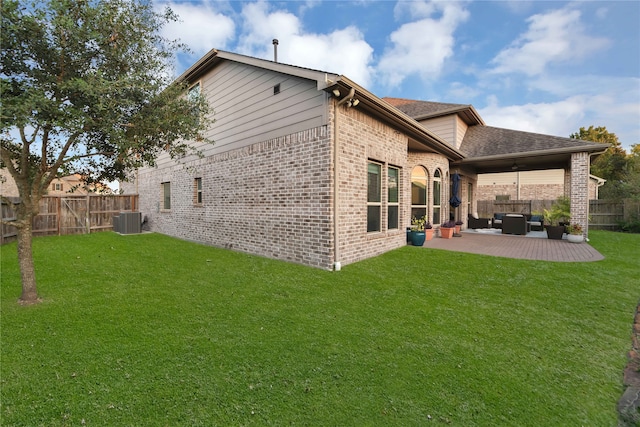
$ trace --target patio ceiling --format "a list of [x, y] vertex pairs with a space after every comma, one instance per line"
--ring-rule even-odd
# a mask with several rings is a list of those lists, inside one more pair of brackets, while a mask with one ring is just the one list
[[491, 173], [555, 169], [570, 169], [570, 164], [572, 151], [568, 152], [546, 153], [537, 152], [523, 153], [515, 154], [511, 153], [500, 155], [471, 158], [468, 158], [458, 162], [452, 163], [452, 166], [469, 166], [476, 170], [477, 173]]

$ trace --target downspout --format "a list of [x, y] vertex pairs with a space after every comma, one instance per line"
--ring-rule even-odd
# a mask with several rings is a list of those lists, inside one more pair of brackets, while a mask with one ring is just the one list
[[334, 168], [333, 221], [334, 227], [334, 261], [333, 265], [334, 271], [341, 271], [340, 252], [339, 225], [339, 210], [340, 206], [339, 201], [339, 177], [340, 173], [339, 160], [339, 150], [340, 146], [339, 141], [339, 119], [338, 108], [350, 99], [355, 95], [355, 89], [351, 88], [349, 94], [343, 98], [334, 105], [334, 158], [333, 156]]
[[339, 149], [339, 139], [338, 104], [334, 102], [334, 156], [333, 160], [334, 164], [334, 190], [333, 199], [334, 197], [333, 210], [334, 236], [334, 264], [333, 262], [334, 271], [340, 271], [341, 267], [340, 259], [339, 238], [338, 222], [339, 218], [339, 157], [338, 153]]

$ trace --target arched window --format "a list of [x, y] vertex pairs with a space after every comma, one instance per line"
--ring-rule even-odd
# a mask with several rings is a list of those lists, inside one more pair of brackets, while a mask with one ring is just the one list
[[432, 220], [433, 224], [441, 224], [441, 188], [442, 178], [441, 173], [439, 169], [434, 172], [433, 185], [433, 218]]
[[411, 176], [411, 193], [412, 195], [411, 218], [420, 218], [427, 215], [427, 199], [428, 201], [427, 192], [427, 171], [421, 166], [417, 166], [413, 168]]

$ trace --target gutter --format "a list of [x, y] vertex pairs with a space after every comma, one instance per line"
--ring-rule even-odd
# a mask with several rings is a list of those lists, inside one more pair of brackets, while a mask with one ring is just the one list
[[353, 88], [358, 93], [357, 97], [360, 102], [358, 107], [389, 124], [396, 129], [401, 131], [414, 140], [420, 143], [434, 151], [444, 155], [451, 161], [455, 161], [464, 159], [464, 155], [440, 137], [430, 131], [415, 120], [398, 109], [389, 104], [343, 76], [340, 76], [334, 84], [324, 89], [330, 91], [336, 88], [342, 90], [349, 91]]
[[[566, 147], [562, 148], [558, 148], [543, 150], [513, 153], [506, 153], [477, 157], [467, 157], [455, 163], [458, 164], [473, 163], [481, 161], [512, 159], [526, 158], [534, 156], [544, 156], [562, 154], [568, 154], [572, 153], [590, 151], [587, 147]], [[602, 154], [604, 151], [594, 152], [590, 153], [590, 156], [595, 155]], [[593, 147], [592, 145], [591, 149], [597, 148], [601, 147]]]

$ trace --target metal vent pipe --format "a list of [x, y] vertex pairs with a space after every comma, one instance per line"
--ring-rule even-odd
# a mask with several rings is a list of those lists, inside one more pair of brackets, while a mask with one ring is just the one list
[[277, 53], [277, 49], [278, 43], [279, 45], [278, 39], [273, 39], [272, 41], [274, 48], [274, 62], [278, 62]]

